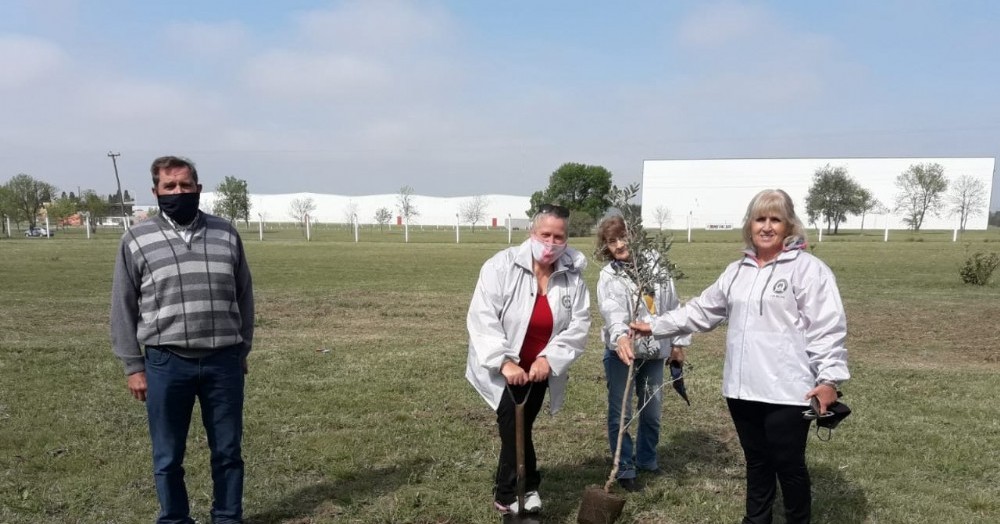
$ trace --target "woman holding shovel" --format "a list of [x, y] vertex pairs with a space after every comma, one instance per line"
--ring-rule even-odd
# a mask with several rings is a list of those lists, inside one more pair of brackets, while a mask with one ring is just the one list
[[[588, 290], [582, 276], [586, 263], [585, 255], [566, 246], [568, 210], [560, 206], [542, 205], [531, 221], [530, 238], [519, 246], [508, 248], [490, 258], [482, 267], [467, 315], [469, 342], [466, 378], [496, 413], [501, 445], [494, 486], [494, 507], [503, 514], [538, 513], [542, 505], [538, 491], [541, 480], [532, 439], [533, 422], [541, 409], [546, 389], [550, 389], [550, 412], [555, 413], [563, 403], [569, 367], [584, 351], [590, 323]], [[524, 413], [522, 423], [518, 423], [518, 412]]]
[[811, 511], [810, 479], [804, 456], [810, 422], [802, 416], [814, 397], [819, 402], [821, 414], [836, 401], [838, 386], [849, 378], [846, 347], [846, 317], [834, 275], [828, 266], [805, 250], [804, 229], [786, 192], [779, 190], [764, 190], [752, 198], [744, 218], [743, 237], [747, 248], [740, 260], [729, 265], [717, 281], [696, 298], [676, 310], [660, 313], [650, 322], [635, 322], [630, 325], [636, 334], [660, 337], [708, 331], [728, 319], [723, 391], [746, 458], [747, 486], [745, 524], [770, 524], [777, 483], [781, 485], [787, 524], [809, 523]]
[[[608, 262], [601, 270], [597, 286], [599, 309], [604, 321], [602, 335], [606, 350], [603, 358], [608, 390], [608, 436], [612, 456], [617, 450], [623, 397], [628, 397], [625, 419], [626, 423], [632, 419], [631, 396], [636, 395], [639, 422], [634, 440], [627, 429], [623, 432], [617, 481], [624, 490], [632, 492], [641, 490], [636, 480], [638, 470], [660, 474], [657, 455], [662, 407], [662, 391], [666, 358], [679, 367], [684, 361], [684, 348], [690, 344], [690, 335], [685, 335], [654, 340], [651, 336], [633, 341], [629, 333], [629, 322], [636, 318], [648, 319], [657, 312], [678, 308], [679, 304], [672, 279], [651, 284], [648, 289], [640, 290], [629, 275], [628, 266], [634, 263], [629, 248], [626, 224], [622, 216], [613, 215], [600, 222], [597, 233], [597, 258]], [[628, 369], [635, 359], [632, 384], [628, 384]], [[641, 292], [642, 299], [637, 305], [636, 298]]]

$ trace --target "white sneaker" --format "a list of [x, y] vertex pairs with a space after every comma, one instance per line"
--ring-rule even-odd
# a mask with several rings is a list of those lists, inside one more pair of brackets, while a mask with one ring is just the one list
[[537, 513], [541, 511], [542, 507], [542, 502], [539, 495], [538, 491], [530, 491], [525, 494], [525, 511], [531, 513]]
[[[541, 511], [542, 507], [542, 503], [538, 491], [532, 491], [525, 494], [525, 513], [537, 513]], [[517, 499], [507, 506], [495, 501], [495, 508], [502, 514], [518, 514], [519, 510], [519, 505]]]

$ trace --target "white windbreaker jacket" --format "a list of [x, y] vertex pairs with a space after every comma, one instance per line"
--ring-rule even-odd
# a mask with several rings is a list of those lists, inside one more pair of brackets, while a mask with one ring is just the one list
[[[495, 412], [504, 393], [506, 381], [499, 368], [507, 358], [517, 362], [534, 305], [538, 285], [534, 272], [529, 240], [520, 245], [503, 250], [486, 261], [481, 270], [467, 316], [469, 342], [466, 378]], [[589, 294], [582, 274], [587, 262], [585, 256], [575, 249], [568, 248], [555, 264], [555, 269], [548, 282], [547, 298], [553, 315], [553, 329], [551, 339], [539, 356], [546, 357], [551, 368], [549, 380], [551, 414], [558, 411], [564, 399], [569, 367], [584, 351], [590, 323]]]
[[727, 347], [724, 367], [723, 396], [730, 398], [790, 405], [809, 405], [804, 396], [820, 381], [844, 382], [850, 378], [847, 366], [846, 333], [846, 317], [834, 275], [828, 266], [799, 246], [785, 249], [773, 262], [759, 268], [750, 252], [741, 260], [730, 264], [717, 281], [699, 296], [678, 309], [658, 316], [652, 324], [653, 335], [657, 337], [686, 333], [709, 331], [728, 318]]
[[[613, 262], [605, 265], [600, 272], [597, 287], [598, 306], [604, 322], [602, 329], [602, 338], [606, 348], [615, 350], [620, 337], [629, 333], [628, 325], [632, 318], [631, 312], [636, 300], [636, 286], [626, 275], [617, 272]], [[679, 303], [672, 278], [668, 283], [656, 285], [654, 296], [655, 312], [665, 312], [678, 308]], [[690, 346], [691, 335], [680, 335], [675, 337], [667, 337], [651, 342], [659, 345], [656, 358], [664, 359], [670, 356], [672, 346]], [[639, 321], [649, 321], [652, 317], [645, 303], [640, 302]], [[635, 345], [642, 343], [641, 339], [635, 341]]]

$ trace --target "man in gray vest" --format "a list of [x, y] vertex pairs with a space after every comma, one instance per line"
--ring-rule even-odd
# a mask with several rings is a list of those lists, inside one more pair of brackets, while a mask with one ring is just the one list
[[161, 213], [132, 227], [122, 236], [113, 278], [111, 314], [112, 350], [124, 365], [128, 389], [135, 398], [146, 403], [152, 447], [154, 478], [161, 510], [157, 523], [193, 523], [184, 479], [183, 458], [194, 402], [198, 399], [210, 449], [213, 486], [212, 523], [241, 523], [244, 474], [241, 446], [243, 423], [244, 380], [254, 327], [254, 305], [251, 276], [239, 234], [227, 220], [198, 211], [201, 188], [193, 161], [168, 155], [155, 160], [151, 167], [154, 193]]

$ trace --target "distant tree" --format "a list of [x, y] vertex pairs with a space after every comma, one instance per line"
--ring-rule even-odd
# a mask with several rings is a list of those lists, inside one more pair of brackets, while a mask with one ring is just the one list
[[75, 192], [70, 191], [68, 197], [69, 199], [78, 201], [78, 197], [73, 193]]
[[247, 181], [231, 176], [226, 176], [223, 181], [216, 188], [217, 199], [214, 204], [213, 213], [226, 218], [233, 222], [237, 220], [243, 220], [248, 227], [251, 207], [249, 196]]
[[943, 196], [948, 187], [948, 182], [944, 175], [944, 169], [939, 163], [914, 164], [896, 178], [896, 185], [900, 191], [896, 196], [896, 210], [904, 213], [903, 221], [914, 231], [919, 231], [924, 221], [926, 214], [930, 213], [936, 216], [943, 203]]
[[989, 214], [988, 225], [1000, 227], [1000, 211], [995, 211]]
[[154, 217], [159, 214], [159, 210], [160, 211], [158, 207], [152, 207], [147, 209], [147, 218], [151, 218]]
[[129, 193], [127, 189], [124, 192], [124, 202], [129, 203], [133, 202], [133, 198], [132, 197]]
[[526, 213], [531, 218], [540, 206], [548, 203], [562, 205], [571, 211], [571, 225], [573, 221], [572, 212], [576, 211], [586, 213], [577, 217], [576, 222], [579, 227], [583, 220], [589, 218], [590, 223], [585, 225], [588, 231], [598, 217], [602, 216], [610, 205], [608, 196], [611, 189], [612, 173], [603, 167], [574, 163], [565, 163], [552, 173], [549, 179], [549, 186], [543, 191], [536, 191], [530, 198], [531, 207]]
[[[6, 183], [0, 186], [0, 219], [4, 219], [8, 218], [14, 221], [17, 226], [20, 227], [19, 221], [17, 219], [17, 207], [13, 195], [9, 189]], [[7, 227], [7, 220], [2, 220], [2, 229], [4, 234], [8, 234]]]
[[871, 213], [878, 213], [879, 210], [884, 208], [883, 204], [877, 199], [873, 195], [868, 189], [860, 188], [857, 197], [858, 210], [861, 217], [861, 230], [863, 233], [866, 214]]
[[96, 228], [100, 218], [108, 216], [109, 208], [107, 202], [94, 191], [89, 189], [82, 192], [79, 199], [79, 210], [87, 213], [87, 219], [92, 228]]
[[959, 217], [961, 231], [965, 231], [969, 216], [980, 216], [987, 204], [987, 191], [985, 183], [981, 180], [969, 175], [962, 175], [953, 181], [951, 185], [951, 191], [947, 197], [947, 201], [951, 209], [951, 214]]
[[68, 198], [67, 194], [64, 190], [61, 194], [60, 199], [64, 199]]
[[[21, 218], [28, 223], [29, 227], [35, 227], [37, 223], [37, 215], [43, 204], [51, 201], [51, 195], [57, 190], [50, 184], [37, 180], [30, 176], [22, 173], [14, 177], [6, 184], [14, 205], [15, 217]], [[16, 223], [20, 221], [15, 219]]]
[[659, 228], [662, 232], [665, 224], [669, 225], [671, 221], [671, 213], [669, 209], [665, 206], [660, 205], [654, 211], [654, 219], [658, 225]]
[[489, 199], [483, 195], [477, 195], [472, 197], [460, 205], [460, 217], [461, 221], [471, 224], [473, 230], [477, 223], [485, 220], [486, 214], [486, 209], [489, 203]]
[[[107, 200], [108, 207], [107, 212], [107, 216], [132, 216], [133, 212], [133, 203], [130, 199], [127, 191], [124, 192], [124, 197], [122, 196], [122, 192], [119, 191], [108, 195]], [[122, 202], [124, 202], [124, 208], [122, 203]]]
[[307, 216], [314, 212], [316, 208], [316, 206], [312, 198], [309, 197], [293, 199], [290, 204], [289, 215], [297, 222], [304, 227]]
[[343, 215], [345, 223], [349, 224], [353, 224], [358, 211], [358, 204], [352, 200], [349, 200], [344, 209]]
[[590, 236], [593, 228], [596, 222], [595, 218], [585, 211], [579, 210], [572, 210], [567, 223], [567, 235], [573, 237], [583, 237]]
[[[46, 211], [51, 220], [55, 221], [57, 226], [64, 226], [64, 221], [78, 212], [78, 202], [67, 197], [54, 200], [46, 209]], [[67, 194], [64, 191], [63, 195]]]
[[840, 166], [832, 168], [829, 164], [814, 172], [813, 185], [809, 188], [806, 199], [806, 212], [810, 223], [816, 223], [819, 219], [825, 222], [828, 233], [838, 234], [839, 230], [839, 224], [845, 221], [848, 214], [861, 214], [859, 202], [861, 188], [848, 174], [846, 168]]
[[391, 209], [384, 207], [380, 207], [382, 208], [377, 209], [374, 216], [375, 221], [379, 224], [380, 231], [383, 231], [383, 226], [390, 224], [393, 215]]
[[414, 201], [413, 188], [407, 185], [403, 185], [400, 189], [397, 195], [397, 208], [405, 223], [408, 224], [412, 218], [419, 216], [419, 212], [416, 207]]

